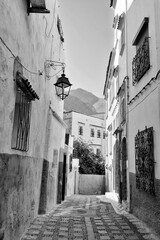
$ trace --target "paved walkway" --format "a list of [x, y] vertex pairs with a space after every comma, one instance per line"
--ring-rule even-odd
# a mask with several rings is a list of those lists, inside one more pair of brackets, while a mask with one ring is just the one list
[[[146, 240], [144, 239], [152, 240], [156, 240], [160, 239], [155, 237], [139, 220], [132, 215], [125, 212], [120, 212], [120, 215], [116, 210], [116, 205], [113, 206], [108, 200], [106, 202], [104, 197], [75, 195], [68, 198], [61, 204], [56, 208], [48, 214], [44, 215], [39, 215], [33, 222], [21, 240], [32, 240], [30, 239], [39, 240], [102, 240]], [[103, 202], [99, 201], [103, 199]]]

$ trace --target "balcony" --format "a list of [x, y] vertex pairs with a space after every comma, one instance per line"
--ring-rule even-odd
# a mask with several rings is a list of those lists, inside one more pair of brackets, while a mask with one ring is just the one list
[[133, 85], [136, 85], [148, 70], [150, 67], [149, 47], [149, 38], [147, 37], [146, 36], [141, 46], [139, 47], [135, 56], [133, 59], [132, 64], [132, 71]]

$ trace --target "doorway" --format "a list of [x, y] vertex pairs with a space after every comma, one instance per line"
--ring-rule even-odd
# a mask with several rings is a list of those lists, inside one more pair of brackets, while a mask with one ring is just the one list
[[66, 186], [66, 158], [67, 158], [66, 154], [64, 154], [63, 167], [63, 173], [62, 188], [62, 200], [65, 200]]

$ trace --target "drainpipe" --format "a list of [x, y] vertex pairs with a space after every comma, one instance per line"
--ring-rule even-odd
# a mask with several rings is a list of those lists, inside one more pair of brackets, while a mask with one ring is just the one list
[[127, 0], [125, 0], [125, 12], [126, 10], [125, 19], [125, 34], [126, 52], [126, 77], [124, 78], [125, 84], [125, 88], [126, 110], [126, 133], [127, 155], [127, 196], [128, 208], [128, 212], [131, 212], [131, 198], [130, 193], [131, 195], [130, 189], [129, 168], [129, 155], [128, 142], [129, 138], [128, 140], [129, 134], [128, 136], [129, 126], [128, 128], [129, 120], [128, 102], [129, 96], [129, 85], [128, 68], [128, 29], [127, 12], [128, 7], [127, 4]]

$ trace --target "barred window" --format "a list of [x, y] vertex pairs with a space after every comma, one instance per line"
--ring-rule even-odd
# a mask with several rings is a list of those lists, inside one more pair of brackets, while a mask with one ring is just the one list
[[133, 41], [133, 45], [136, 46], [136, 54], [133, 59], [132, 62], [132, 71], [133, 85], [136, 85], [148, 70], [149, 70], [150, 66], [150, 60], [149, 41], [149, 25], [148, 27], [149, 22], [149, 18], [145, 17], [143, 21], [138, 32], [135, 37]]
[[28, 151], [28, 147], [29, 143], [28, 141], [29, 137], [30, 123], [31, 102], [32, 101], [28, 100], [24, 93], [18, 87], [16, 95], [15, 111], [14, 116], [13, 132], [12, 137], [12, 148], [15, 149], [24, 151]]
[[17, 87], [16, 92], [16, 98], [15, 105], [14, 118], [12, 134], [12, 138], [11, 147], [13, 149], [24, 151], [28, 151], [29, 147], [29, 133], [30, 129], [31, 109], [31, 101], [36, 99], [35, 98], [39, 99], [38, 95], [35, 92], [30, 84], [27, 79], [26, 79], [18, 72], [17, 71], [16, 83]]

